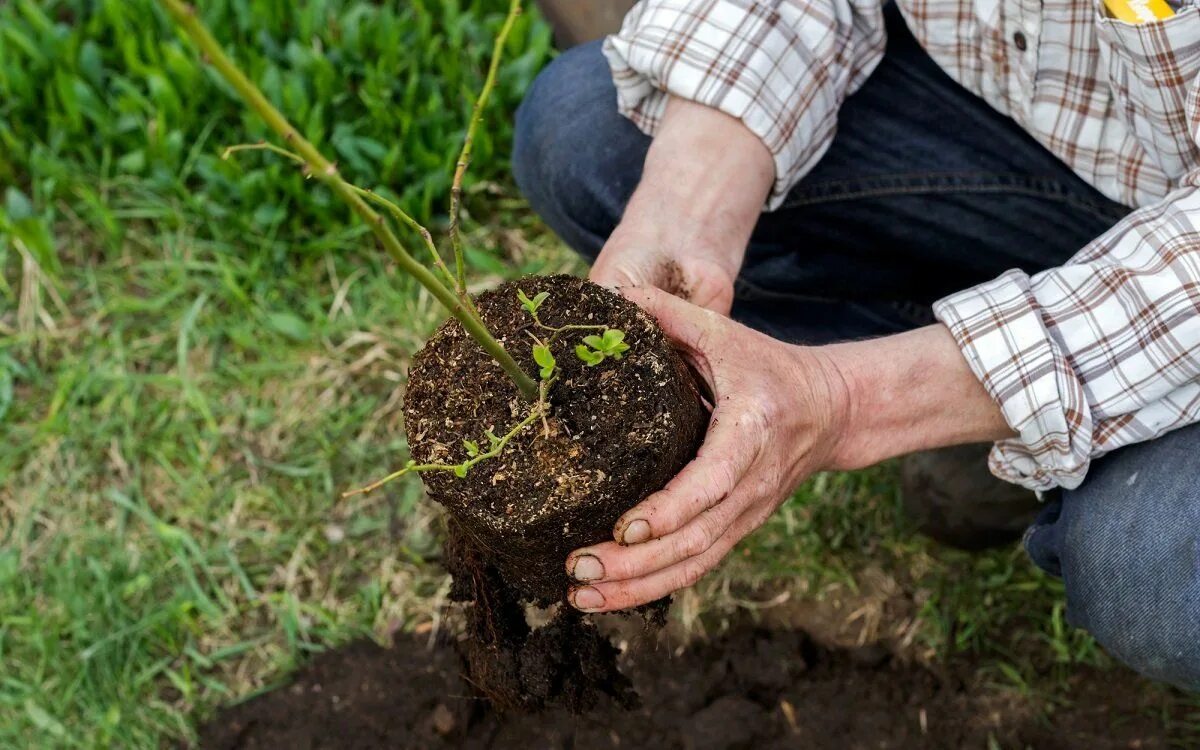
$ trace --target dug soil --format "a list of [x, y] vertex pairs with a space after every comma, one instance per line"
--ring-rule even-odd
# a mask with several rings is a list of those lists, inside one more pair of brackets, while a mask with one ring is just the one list
[[609, 700], [578, 716], [559, 708], [532, 715], [498, 713], [462, 681], [459, 657], [450, 646], [428, 647], [427, 639], [404, 638], [388, 650], [366, 641], [320, 656], [296, 675], [292, 684], [223, 711], [199, 730], [202, 748], [517, 748], [687, 748], [801, 748], [837, 750], [915, 748], [1085, 748], [1093, 750], [1194, 746], [1165, 729], [1181, 714], [1169, 692], [1151, 688], [1128, 672], [1079, 671], [1072, 679], [1071, 704], [1051, 709], [1011, 693], [999, 693], [956, 675], [973, 674], [970, 664], [960, 664], [939, 675], [919, 666], [899, 664], [877, 649], [827, 650], [797, 631], [766, 631], [742, 623], [716, 639], [681, 648], [665, 646], [662, 638], [629, 649], [620, 659], [641, 696], [641, 706], [627, 712]]

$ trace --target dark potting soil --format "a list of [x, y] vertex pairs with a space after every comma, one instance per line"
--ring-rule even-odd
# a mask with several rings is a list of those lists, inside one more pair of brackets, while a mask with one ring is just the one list
[[[556, 703], [578, 713], [606, 696], [627, 707], [635, 698], [628, 679], [617, 669], [616, 650], [584, 616], [564, 606], [550, 624], [533, 630], [525, 621], [523, 602], [549, 605], [564, 600], [570, 583], [564, 565], [571, 550], [610, 539], [617, 517], [670, 480], [696, 453], [708, 418], [692, 376], [655, 321], [633, 303], [590, 282], [571, 276], [527, 277], [482, 294], [475, 300], [482, 318], [512, 356], [534, 374], [533, 344], [546, 343], [556, 360], [555, 377], [547, 388], [549, 412], [525, 427], [497, 455], [473, 466], [465, 477], [440, 471], [421, 474], [430, 496], [448, 510], [445, 563], [454, 580], [450, 599], [466, 603], [466, 637], [462, 644], [465, 678], [498, 708], [532, 710]], [[411, 456], [419, 463], [460, 463], [468, 459], [466, 440], [488, 449], [488, 435], [504, 436], [531, 413], [531, 405], [497, 365], [453, 318], [441, 327], [412, 361], [404, 409]], [[604, 327], [623, 330], [628, 350], [621, 356], [588, 366], [574, 352], [587, 334], [599, 334]], [[546, 293], [536, 319], [519, 301], [518, 290], [531, 299]]]
[[[1128, 672], [1080, 671], [1074, 676], [1070, 703], [1047, 716], [1035, 701], [989, 691], [953, 676], [939, 676], [919, 666], [894, 663], [880, 650], [831, 651], [818, 647], [802, 632], [761, 630], [745, 624], [714, 640], [675, 650], [649, 643], [631, 649], [621, 658], [643, 701], [629, 712], [608, 700], [579, 716], [558, 708], [535, 714], [499, 714], [462, 682], [458, 657], [448, 645], [428, 649], [426, 639], [404, 637], [388, 650], [366, 641], [321, 655], [297, 674], [292, 684], [222, 711], [200, 730], [200, 747], [213, 749], [300, 748], [512, 748], [523, 750], [539, 748], [803, 748], [831, 750], [921, 748], [1154, 749], [1171, 745], [1163, 721], [1180, 712], [1166, 691], [1152, 690]], [[960, 674], [970, 674], [969, 665], [959, 665]]]
[[[476, 464], [463, 479], [445, 471], [421, 474], [431, 497], [444, 505], [462, 532], [521, 598], [546, 605], [562, 599], [569, 583], [564, 566], [569, 551], [611, 538], [613, 525], [622, 513], [664, 485], [694, 456], [708, 420], [691, 375], [654, 320], [631, 302], [584, 279], [561, 275], [526, 277], [481, 294], [476, 301], [482, 317], [510, 354], [536, 377], [532, 349], [535, 337], [550, 340], [552, 333], [538, 326], [516, 297], [519, 289], [531, 298], [544, 291], [549, 295], [537, 313], [545, 326], [606, 326], [624, 331], [629, 349], [620, 360], [610, 359], [589, 367], [573, 353], [583, 337], [598, 330], [572, 330], [561, 333], [551, 347], [559, 376], [549, 393], [550, 415], [517, 435], [499, 456]], [[453, 318], [437, 331], [413, 361], [403, 410], [411, 455], [418, 462], [458, 463], [467, 458], [464, 439], [487, 446], [486, 430], [501, 435], [528, 415], [530, 407], [503, 372]]]

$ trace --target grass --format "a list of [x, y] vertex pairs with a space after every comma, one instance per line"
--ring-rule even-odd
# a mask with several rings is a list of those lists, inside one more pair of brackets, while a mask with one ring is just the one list
[[[391, 267], [334, 200], [280, 160], [253, 154], [223, 163], [220, 148], [265, 134], [180, 42], [148, 0], [12, 0], [0, 10], [0, 495], [0, 747], [150, 747], [193, 735], [195, 718], [222, 702], [270, 687], [307, 655], [360, 636], [436, 628], [447, 581], [438, 566], [438, 520], [413, 481], [397, 483], [378, 495], [339, 504], [336, 494], [395, 467], [405, 455], [398, 396], [408, 360], [441, 316], [427, 295]], [[940, 550], [912, 535], [899, 512], [894, 475], [887, 469], [814, 479], [717, 574], [681, 600], [680, 616], [696, 621], [784, 592], [794, 599], [839, 598], [872, 604], [851, 625], [893, 626], [881, 609], [903, 604], [904, 636], [922, 659], [973, 653], [998, 684], [1062, 701], [1064, 676], [1079, 665], [1107, 665], [1107, 659], [1086, 636], [1063, 625], [1060, 587], [1011, 550], [972, 557]], [[358, 0], [216, 0], [202, 4], [206, 19], [275, 101], [355, 180], [383, 191], [425, 221], [441, 216], [458, 143], [504, 4], [501, 0], [376, 4]], [[549, 31], [530, 13], [518, 26], [490, 113], [477, 141], [467, 203], [469, 260], [480, 287], [516, 274], [580, 269], [515, 196], [506, 168], [512, 107], [549, 53]]]

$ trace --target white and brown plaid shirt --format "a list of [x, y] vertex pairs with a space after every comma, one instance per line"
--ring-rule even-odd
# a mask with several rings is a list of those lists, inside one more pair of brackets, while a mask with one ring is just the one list
[[[1079, 486], [1092, 458], [1200, 420], [1200, 46], [1200, 7], [1185, 7], [1171, 19], [1135, 26], [1108, 17], [1099, 0], [898, 0], [909, 26], [931, 56], [958, 82], [1013, 119], [1093, 186], [1113, 200], [1139, 208], [1060, 267], [1031, 276], [1015, 271], [937, 302], [934, 313], [951, 330], [970, 364], [1019, 436], [996, 444], [990, 463], [996, 475], [1035, 489]], [[605, 45], [623, 113], [652, 135], [662, 114], [668, 93], [712, 106], [741, 119], [770, 148], [776, 163], [776, 182], [767, 208], [774, 208], [823, 155], [834, 135], [838, 106], [865, 81], [884, 53], [885, 35], [881, 0], [641, 0]]]

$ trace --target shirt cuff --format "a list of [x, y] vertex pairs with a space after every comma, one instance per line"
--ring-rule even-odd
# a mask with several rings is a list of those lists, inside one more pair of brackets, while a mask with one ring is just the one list
[[775, 160], [775, 182], [766, 204], [767, 211], [780, 207], [791, 188], [824, 154], [833, 130], [839, 101], [831, 86], [813, 85], [830, 77], [825, 66], [804, 42], [834, 33], [822, 26], [810, 28], [802, 41], [799, 30], [782, 21], [773, 4], [710, 0], [700, 12], [685, 0], [642, 0], [631, 9], [620, 32], [607, 38], [603, 47], [617, 90], [619, 111], [652, 137], [660, 124], [669, 94], [710, 106], [740, 120], [763, 141]]
[[1029, 276], [1015, 269], [994, 280], [944, 298], [934, 305], [935, 316], [950, 330], [972, 370], [1001, 409], [1006, 422], [1019, 436], [997, 442], [988, 458], [991, 471], [1000, 478], [1038, 491], [1060, 486], [1072, 490], [1085, 478], [1092, 451], [1092, 417], [1082, 384], [1073, 371], [1064, 346], [1045, 321], [1033, 293]]

